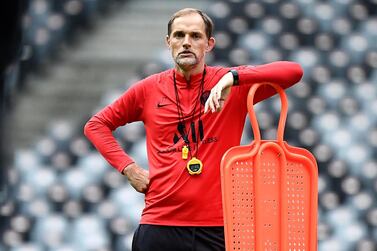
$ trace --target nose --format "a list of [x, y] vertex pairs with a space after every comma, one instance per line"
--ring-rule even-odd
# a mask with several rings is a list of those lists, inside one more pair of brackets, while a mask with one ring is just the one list
[[183, 41], [183, 47], [186, 49], [191, 47], [191, 40], [189, 34], [186, 34]]

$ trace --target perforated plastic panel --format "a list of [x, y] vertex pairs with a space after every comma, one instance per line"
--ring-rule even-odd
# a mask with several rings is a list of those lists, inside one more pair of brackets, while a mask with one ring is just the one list
[[[287, 97], [280, 86], [270, 83], [253, 84], [248, 95], [248, 111], [254, 135], [254, 140], [249, 146], [237, 146], [230, 149], [224, 154], [221, 163], [221, 179], [223, 202], [225, 238], [227, 250], [276, 251], [317, 251], [317, 186], [318, 174], [317, 165], [313, 155], [305, 149], [290, 146], [283, 140], [285, 123], [288, 109]], [[276, 140], [261, 140], [259, 128], [253, 107], [256, 90], [263, 85], [270, 85], [278, 92], [281, 98], [281, 114], [279, 120]]]
[[[227, 168], [223, 170], [223, 197], [228, 199], [223, 203], [226, 220], [226, 241], [231, 243], [231, 250], [259, 250], [278, 251], [282, 250], [301, 251], [312, 251], [311, 247], [316, 241], [310, 240], [316, 236], [312, 231], [316, 231], [316, 219], [311, 218], [314, 212], [316, 215], [316, 206], [312, 194], [316, 181], [311, 178], [313, 174], [312, 169], [314, 163], [308, 159], [298, 158], [294, 155], [286, 154], [281, 147], [267, 147], [255, 156], [235, 158], [227, 164]], [[238, 152], [244, 155], [245, 149]], [[295, 152], [295, 147], [290, 150]]]
[[232, 181], [232, 199], [231, 203], [233, 219], [232, 236], [234, 247], [242, 247], [248, 250], [254, 250], [255, 235], [254, 200], [253, 173], [252, 162], [244, 161], [236, 161], [231, 169]]

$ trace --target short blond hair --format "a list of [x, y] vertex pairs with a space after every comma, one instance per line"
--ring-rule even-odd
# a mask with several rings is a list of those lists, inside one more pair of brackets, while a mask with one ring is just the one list
[[171, 29], [173, 23], [176, 18], [184, 16], [190, 14], [195, 13], [199, 14], [202, 18], [205, 25], [205, 32], [208, 39], [212, 37], [213, 31], [213, 26], [214, 28], [213, 22], [211, 19], [207, 14], [200, 10], [193, 8], [186, 8], [182, 9], [173, 14], [171, 18], [168, 23], [168, 36], [170, 36], [172, 30]]

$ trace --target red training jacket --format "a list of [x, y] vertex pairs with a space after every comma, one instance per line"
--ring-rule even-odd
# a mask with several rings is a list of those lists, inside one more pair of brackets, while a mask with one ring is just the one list
[[[202, 73], [192, 76], [189, 83], [178, 71], [171, 69], [151, 76], [136, 83], [114, 102], [95, 114], [85, 125], [84, 133], [108, 162], [120, 172], [128, 165], [134, 162], [131, 157], [127, 155], [114, 138], [112, 132], [118, 127], [136, 121], [143, 121], [146, 131], [147, 154], [149, 163], [150, 185], [145, 195], [145, 207], [142, 213], [141, 224], [149, 224], [183, 226], [223, 226], [221, 187], [219, 166], [222, 156], [229, 148], [240, 144], [247, 111], [247, 96], [249, 88], [253, 83], [266, 82], [278, 83], [282, 88], [287, 88], [298, 82], [303, 74], [300, 66], [294, 62], [280, 61], [258, 66], [245, 66], [233, 67], [239, 72], [239, 86], [233, 86], [221, 112], [203, 114], [205, 100], [211, 89], [230, 68], [206, 66], [203, 95], [201, 91], [201, 85]], [[175, 72], [179, 99], [184, 119], [185, 126], [190, 142], [191, 156], [195, 155], [203, 162], [203, 172], [199, 175], [190, 175], [186, 168], [187, 160], [182, 159], [181, 149], [185, 144], [177, 129], [178, 115], [173, 77]], [[197, 138], [198, 134], [199, 106], [204, 129], [204, 139], [197, 144], [193, 143], [190, 126], [191, 122], [195, 123]], [[270, 87], [266, 86], [257, 91], [255, 102], [268, 98], [276, 92]], [[174, 135], [179, 136], [178, 142], [174, 143]], [[198, 101], [199, 96], [203, 96], [202, 103]]]

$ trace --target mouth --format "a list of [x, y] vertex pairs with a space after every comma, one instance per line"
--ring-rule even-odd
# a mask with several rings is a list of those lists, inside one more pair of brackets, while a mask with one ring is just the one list
[[195, 56], [195, 54], [189, 51], [185, 51], [181, 52], [177, 55], [180, 56], [185, 56], [183, 57], [191, 56]]

